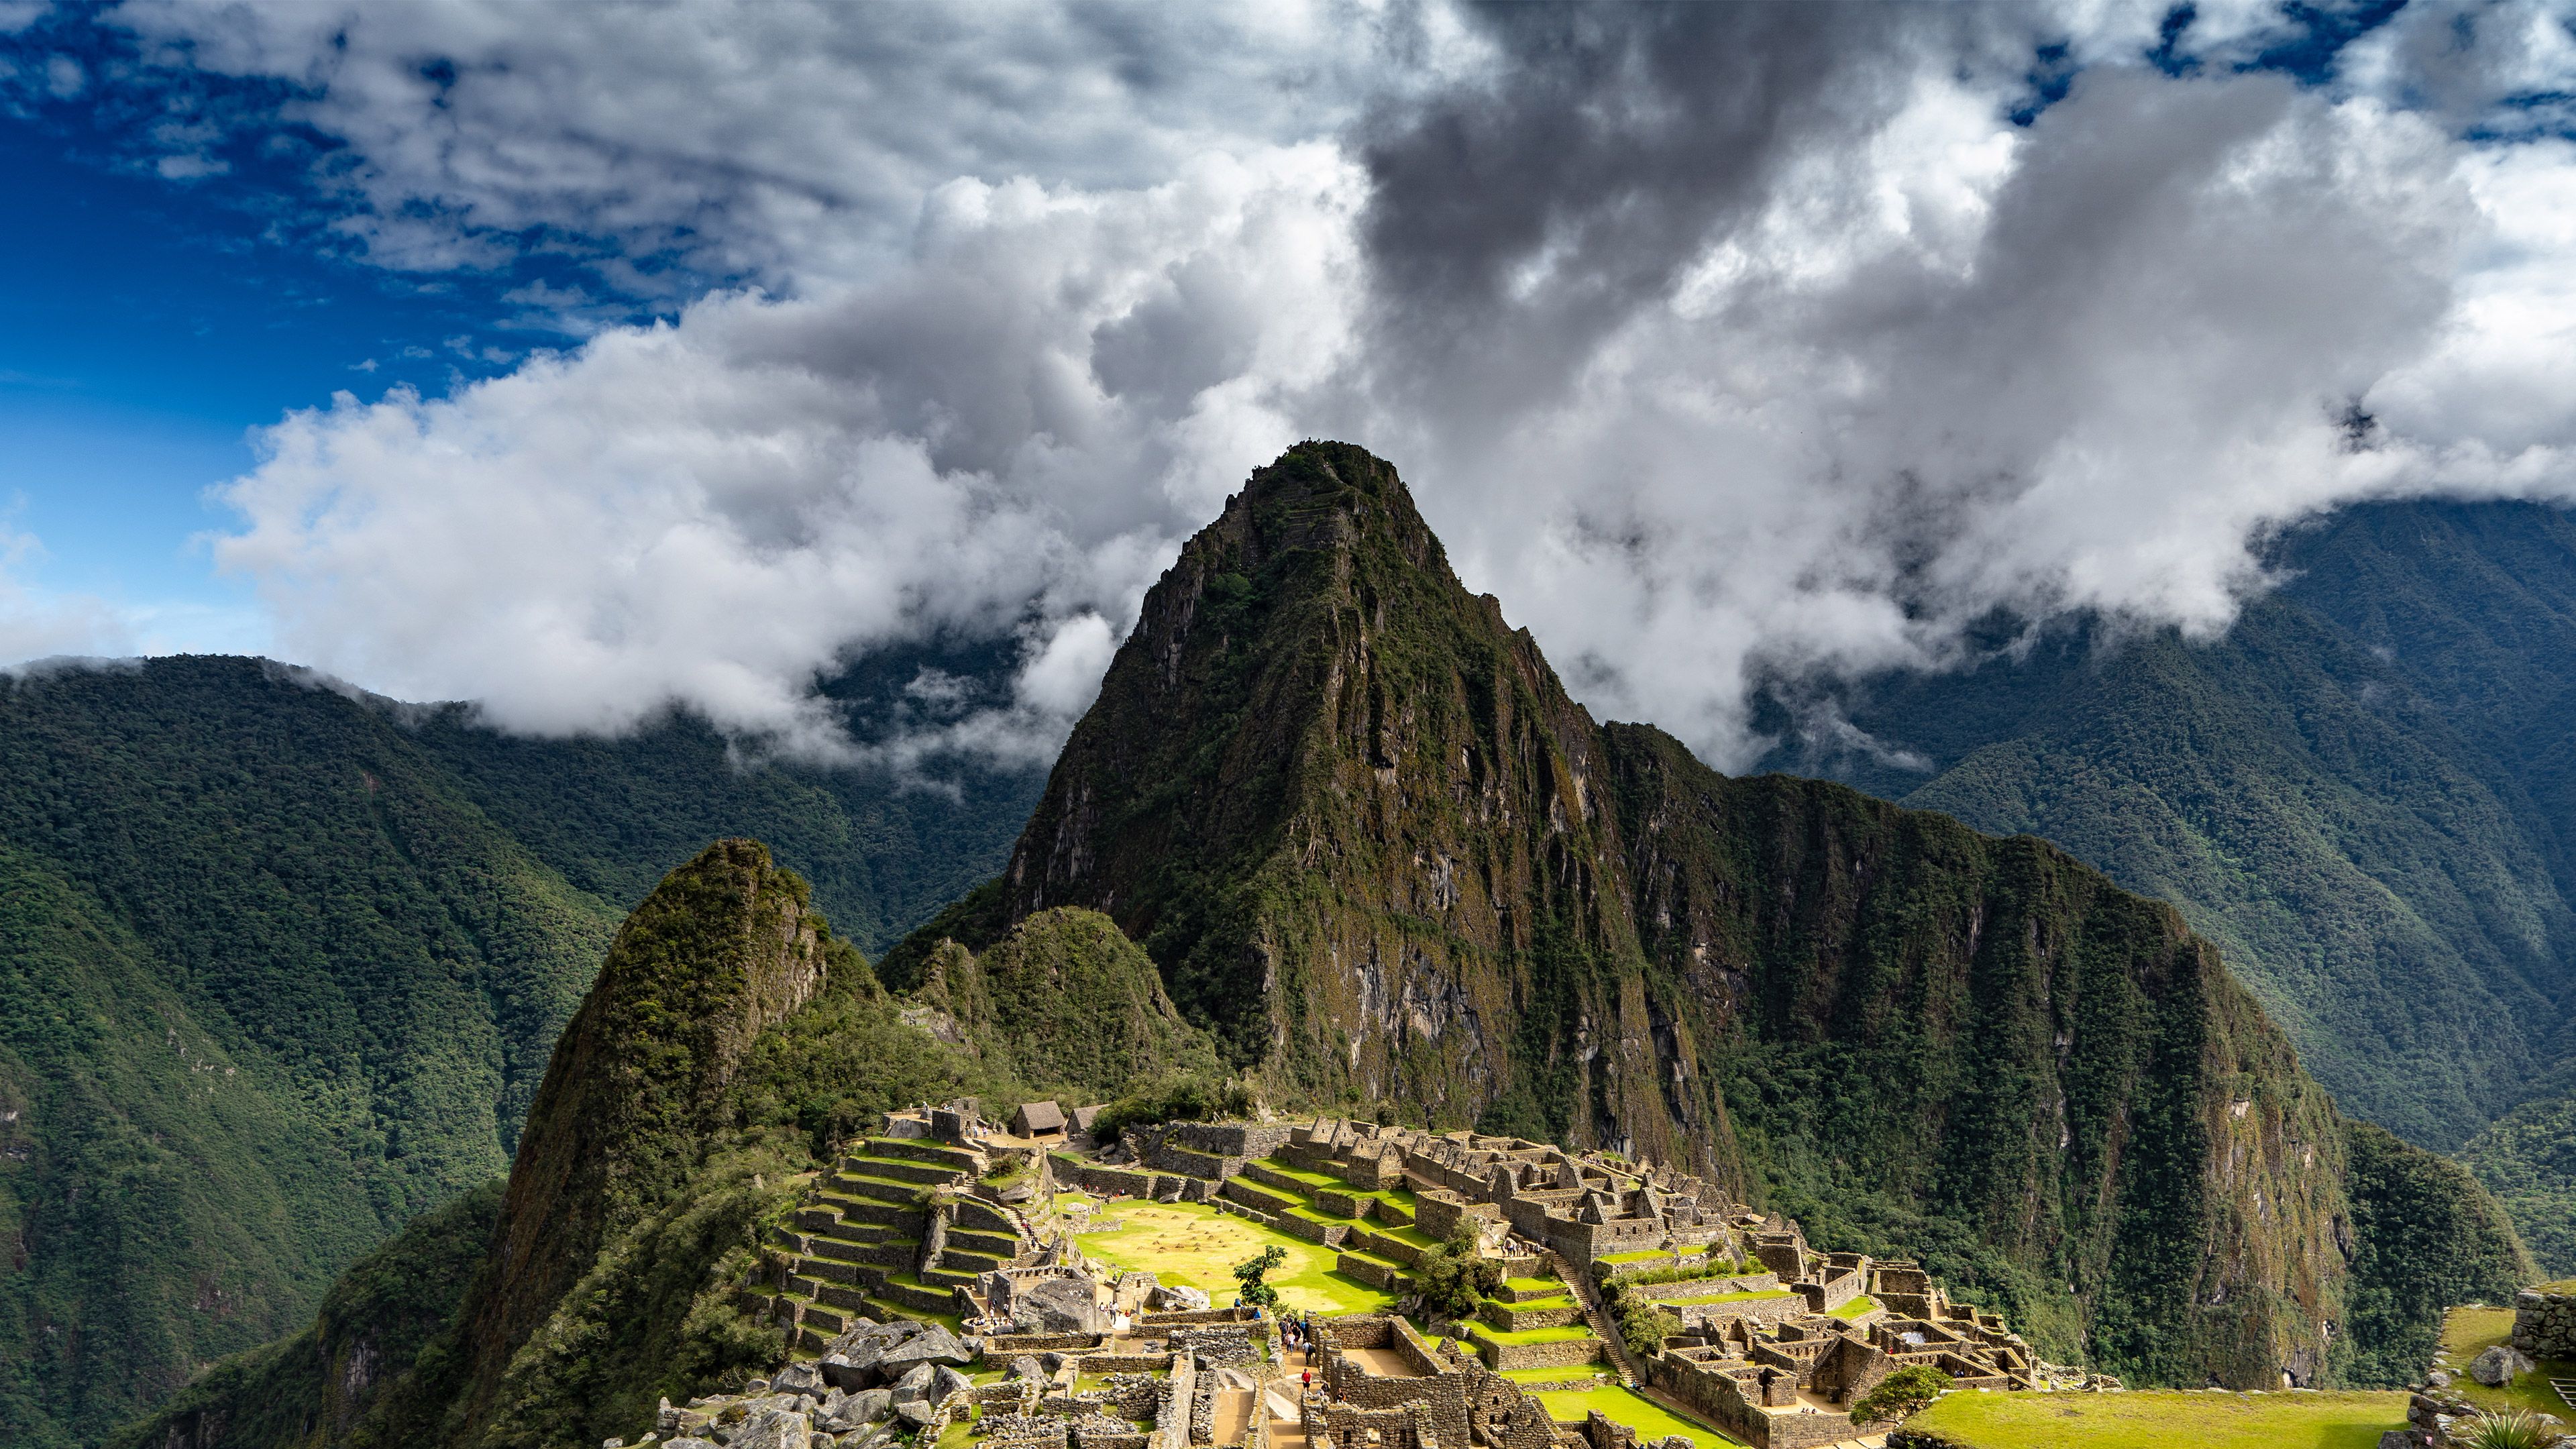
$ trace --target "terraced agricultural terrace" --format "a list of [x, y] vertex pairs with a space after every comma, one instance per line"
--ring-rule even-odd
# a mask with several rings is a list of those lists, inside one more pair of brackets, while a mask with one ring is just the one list
[[[2116, 1389], [2113, 1382], [2043, 1364], [1994, 1315], [1954, 1304], [1913, 1264], [1810, 1251], [1795, 1222], [1745, 1208], [1689, 1175], [1517, 1139], [1420, 1132], [1339, 1121], [1161, 1123], [1100, 1144], [1087, 1132], [1096, 1109], [1024, 1108], [1008, 1131], [965, 1101], [889, 1115], [883, 1130], [853, 1143], [771, 1236], [772, 1259], [739, 1290], [742, 1308], [788, 1334], [790, 1362], [740, 1395], [665, 1410], [662, 1431], [680, 1435], [810, 1395], [812, 1423], [858, 1449], [897, 1437], [954, 1449], [1188, 1449], [1194, 1445], [1300, 1449], [1721, 1449], [1791, 1449], [1879, 1441], [1892, 1424], [1855, 1423], [1847, 1407], [1898, 1366], [1933, 1364], [1965, 1386], [2003, 1390]], [[1423, 1296], [1434, 1267], [1471, 1286], [1457, 1299]], [[1275, 1249], [1255, 1304], [1237, 1270]], [[1454, 1319], [1426, 1305], [1473, 1303]]]

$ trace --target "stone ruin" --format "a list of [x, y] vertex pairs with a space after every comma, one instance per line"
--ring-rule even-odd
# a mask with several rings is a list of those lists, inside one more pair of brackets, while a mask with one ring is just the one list
[[[1443, 1241], [1464, 1229], [1514, 1274], [1560, 1276], [1596, 1332], [1576, 1345], [1485, 1346], [1485, 1358], [1382, 1313], [1312, 1321], [1315, 1386], [1293, 1397], [1311, 1449], [1641, 1449], [1634, 1432], [1594, 1412], [1582, 1425], [1560, 1425], [1507, 1369], [1566, 1366], [1604, 1352], [1617, 1379], [1642, 1385], [1757, 1449], [1808, 1449], [1862, 1433], [1847, 1407], [1899, 1366], [1928, 1363], [1967, 1389], [2111, 1390], [2119, 1381], [2043, 1363], [1996, 1315], [1952, 1302], [1917, 1264], [1812, 1250], [1796, 1222], [1745, 1207], [1696, 1175], [1515, 1138], [1421, 1131], [1327, 1118], [1310, 1123], [1170, 1123], [1131, 1131], [1110, 1160], [1082, 1150], [1095, 1109], [1020, 1111], [1006, 1127], [967, 1099], [897, 1113], [817, 1187], [744, 1302], [815, 1357], [735, 1394], [665, 1409], [656, 1433], [733, 1449], [893, 1449], [893, 1435], [935, 1432], [980, 1406], [979, 1432], [990, 1449], [1185, 1449], [1209, 1443], [1218, 1393], [1275, 1394], [1273, 1326], [1252, 1310], [1208, 1308], [1205, 1293], [1086, 1261], [1070, 1237], [1033, 1231], [1021, 1205], [1061, 1184], [1164, 1201], [1204, 1201], [1303, 1236], [1352, 1231], [1381, 1249], [1364, 1193], [1409, 1188], [1415, 1225]], [[1350, 1226], [1290, 1218], [1235, 1184], [1285, 1179], [1264, 1160], [1334, 1177], [1357, 1192], [1314, 1189]], [[1682, 1329], [1641, 1360], [1631, 1356], [1607, 1321], [1602, 1299], [1609, 1288], [1671, 1310]], [[957, 1314], [963, 1335], [903, 1318], [915, 1311]], [[971, 1384], [959, 1368], [1008, 1365], [1000, 1382]], [[1496, 1300], [1497, 1328], [1521, 1327], [1511, 1302]], [[1631, 1282], [1660, 1268], [1680, 1270], [1678, 1282]]]

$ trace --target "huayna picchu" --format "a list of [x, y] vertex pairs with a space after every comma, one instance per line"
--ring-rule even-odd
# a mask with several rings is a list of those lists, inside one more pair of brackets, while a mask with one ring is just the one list
[[[868, 965], [759, 845], [728, 840], [676, 870], [631, 915], [545, 1073], [505, 1195], [416, 1225], [355, 1270], [307, 1334], [218, 1367], [119, 1442], [188, 1449], [282, 1445], [543, 1446], [696, 1439], [743, 1449], [840, 1445], [1513, 1449], [1667, 1439], [1799, 1446], [1886, 1432], [1884, 1380], [2023, 1391], [2398, 1384], [2422, 1369], [2447, 1303], [2509, 1300], [2528, 1264], [2496, 1206], [2459, 1168], [2342, 1116], [2218, 956], [2175, 915], [2033, 838], [1998, 839], [1815, 780], [1724, 778], [1651, 726], [1595, 723], [1493, 599], [1466, 592], [1390, 466], [1351, 445], [1304, 443], [1259, 472], [1157, 583], [1001, 874]], [[398, 1265], [480, 1230], [488, 1243], [471, 1272], [408, 1276]]]

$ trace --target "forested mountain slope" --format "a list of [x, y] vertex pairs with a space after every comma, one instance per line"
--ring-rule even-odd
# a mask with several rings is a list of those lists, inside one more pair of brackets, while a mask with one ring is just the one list
[[[2280, 541], [2272, 563], [2287, 582], [2253, 602], [2223, 639], [2192, 643], [2169, 631], [2118, 635], [2091, 623], [2007, 639], [1979, 667], [1956, 675], [1885, 678], [1844, 697], [1777, 708], [1778, 767], [1831, 775], [1994, 831], [2039, 833], [2139, 890], [2175, 902], [2230, 958], [2344, 1106], [2424, 1144], [2450, 1149], [2530, 1094], [2567, 1089], [2569, 992], [2576, 983], [2576, 889], [2567, 834], [2575, 801], [2576, 519], [2540, 505], [2413, 503], [2354, 507]], [[1839, 713], [1875, 742], [1861, 751], [1829, 724]]]
[[682, 719], [616, 744], [514, 742], [472, 725], [458, 709], [417, 710], [321, 687], [310, 675], [253, 660], [182, 658], [132, 665], [46, 668], [0, 681], [0, 1238], [15, 1249], [0, 1267], [0, 1443], [36, 1446], [76, 1443], [158, 1401], [211, 1359], [278, 1336], [306, 1319], [334, 1274], [413, 1216], [504, 1170], [556, 1035], [589, 982], [621, 909], [710, 838], [750, 823], [790, 839], [872, 935], [900, 929], [997, 863], [1036, 783], [1024, 775], [970, 777], [958, 797], [898, 790], [886, 775], [740, 766], [709, 730]]
[[[2352, 1232], [2378, 1182], [2435, 1183], [2459, 1232], [2436, 1253], [2375, 1259], [2379, 1273], [2510, 1288], [2517, 1254], [2490, 1200], [2456, 1170], [2390, 1140], [2412, 1171], [2351, 1176], [2350, 1130], [2280, 1032], [2183, 921], [2037, 840], [1995, 840], [1824, 782], [1722, 778], [1649, 726], [1599, 726], [1567, 697], [1529, 635], [1460, 587], [1392, 469], [1354, 447], [1308, 443], [1255, 475], [1153, 590], [993, 892], [941, 923], [956, 934], [1070, 903], [1105, 911], [1156, 958], [1176, 999], [1287, 1099], [1397, 1102], [1423, 1117], [1674, 1159], [1817, 1216], [1834, 1246], [1916, 1245], [1950, 1281], [1994, 1292], [2045, 1346], [2162, 1382], [2311, 1380], [2422, 1348], [2431, 1289], [2356, 1278]], [[2347, 1301], [2411, 1306], [2348, 1316]]]
[[[2172, 632], [2115, 633], [2095, 622], [1996, 639], [1982, 665], [1956, 675], [1889, 677], [1838, 698], [1776, 708], [1777, 767], [1837, 776], [1904, 803], [1943, 810], [1985, 830], [2041, 834], [2135, 889], [2175, 902], [2227, 955], [2345, 1107], [2427, 1145], [2449, 1149], [2568, 1069], [2567, 999], [2576, 978], [2576, 885], [2564, 836], [2576, 792], [2568, 691], [2576, 686], [2576, 520], [2534, 505], [2416, 503], [2355, 507], [2281, 541], [2272, 562], [2288, 582], [2252, 602], [2223, 639], [2189, 642]], [[1839, 715], [1874, 742], [1854, 750]]]
[[1040, 1091], [1096, 1099], [1132, 1082], [1131, 1064], [1097, 1052], [1047, 1053], [1035, 1075], [1014, 1054], [1052, 1033], [1074, 1042], [1151, 1042], [1183, 1064], [1213, 1060], [1212, 1044], [1173, 1016], [1147, 959], [1100, 917], [1065, 912], [1027, 922], [980, 962], [943, 951], [953, 1042], [926, 1028], [821, 917], [808, 884], [752, 841], [723, 840], [670, 873], [628, 918], [550, 1063], [505, 1193], [480, 1192], [419, 1222], [348, 1274], [304, 1332], [224, 1364], [113, 1442], [131, 1449], [313, 1449], [340, 1444], [547, 1446], [591, 1444], [647, 1418], [660, 1395], [678, 1400], [774, 1364], [785, 1348], [778, 1332], [736, 1314], [734, 1283], [756, 1258], [760, 1227], [798, 1200], [800, 1178], [888, 1108], [970, 1091], [1001, 1113]]

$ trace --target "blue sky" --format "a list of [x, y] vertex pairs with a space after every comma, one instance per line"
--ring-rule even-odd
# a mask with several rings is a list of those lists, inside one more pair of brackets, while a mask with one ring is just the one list
[[[170, 180], [153, 168], [132, 113], [141, 91], [118, 100], [94, 83], [68, 98], [41, 94], [0, 113], [0, 184], [21, 201], [0, 240], [0, 495], [9, 525], [42, 541], [43, 556], [21, 576], [47, 590], [102, 596], [154, 620], [143, 646], [261, 650], [270, 638], [246, 580], [219, 577], [198, 535], [237, 522], [206, 490], [253, 467], [252, 431], [346, 390], [371, 400], [397, 385], [442, 395], [461, 380], [495, 375], [534, 348], [576, 346], [579, 339], [506, 295], [547, 270], [523, 264], [414, 273], [367, 264], [326, 230], [345, 210], [316, 195], [306, 176], [318, 145], [262, 156], [256, 137], [231, 149], [245, 159], [223, 174]], [[65, 26], [21, 38], [13, 53], [31, 71], [49, 55], [75, 54], [97, 72], [102, 36]], [[265, 137], [297, 137], [293, 127], [276, 126]]]
[[[1978, 617], [2089, 610], [2209, 632], [2263, 586], [2254, 545], [2266, 531], [2359, 497], [2576, 495], [2576, 4], [2572, 0], [1486, 7], [1435, 0], [1317, 0], [1211, 11], [1069, 0], [972, 7], [410, 0], [409, 4], [0, 1], [0, 432], [0, 653], [259, 649], [409, 698], [476, 698], [506, 728], [615, 731], [681, 704], [740, 734], [846, 752], [816, 680], [870, 650], [954, 634], [1016, 642], [1012, 704], [958, 724], [952, 744], [1042, 757], [1089, 694], [1145, 587], [1247, 471], [1299, 436], [1352, 437], [1396, 459], [1467, 580], [1530, 623], [1596, 710], [1664, 722], [1720, 764], [1754, 750], [1743, 706], [1756, 680], [1956, 665]], [[2336, 421], [2359, 405], [2382, 425], [2357, 453]]]

